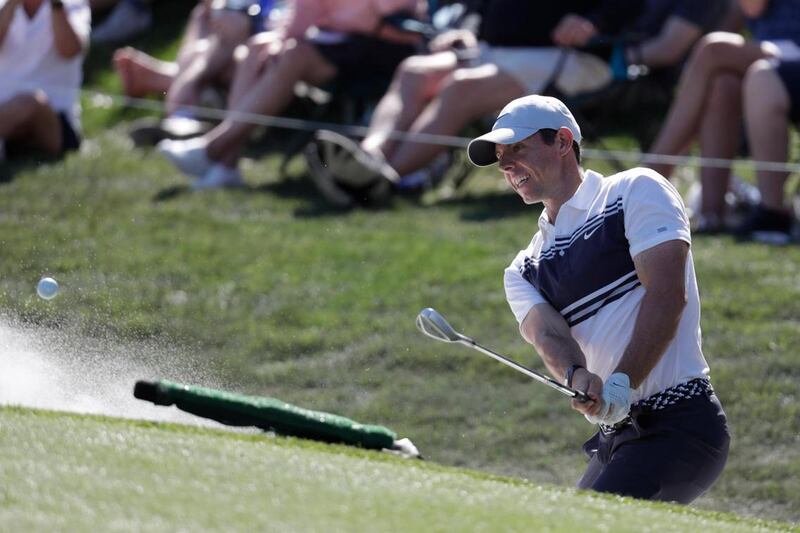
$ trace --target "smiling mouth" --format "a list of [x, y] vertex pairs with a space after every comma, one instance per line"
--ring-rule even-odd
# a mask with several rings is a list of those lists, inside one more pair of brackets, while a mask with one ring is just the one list
[[518, 188], [529, 180], [529, 176], [525, 175], [514, 178], [513, 182], [516, 189], [517, 188]]

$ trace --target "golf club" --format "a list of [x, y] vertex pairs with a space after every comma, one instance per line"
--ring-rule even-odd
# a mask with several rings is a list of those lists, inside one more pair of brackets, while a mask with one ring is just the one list
[[476, 350], [544, 384], [549, 386], [570, 397], [582, 402], [590, 400], [584, 393], [563, 385], [555, 380], [526, 367], [497, 353], [478, 344], [475, 340], [460, 333], [453, 329], [440, 313], [431, 308], [424, 308], [417, 317], [416, 324], [419, 330], [429, 337], [443, 342], [454, 343], [460, 343]]

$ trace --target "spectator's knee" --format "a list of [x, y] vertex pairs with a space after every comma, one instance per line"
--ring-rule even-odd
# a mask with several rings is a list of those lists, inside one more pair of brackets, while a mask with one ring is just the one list
[[50, 102], [48, 96], [41, 90], [37, 90], [30, 93], [23, 93], [15, 95], [10, 101], [15, 109], [23, 110], [28, 113], [31, 113], [41, 107], [49, 106]]
[[456, 71], [444, 81], [439, 97], [440, 102], [444, 112], [449, 113], [457, 113], [465, 118], [465, 120], [471, 120], [474, 107], [473, 103], [476, 98], [480, 98], [481, 91], [477, 84], [471, 79], [460, 75], [459, 71]]
[[392, 84], [407, 98], [412, 97], [417, 98], [422, 101], [428, 100], [436, 96], [440, 88], [440, 83], [443, 75], [450, 67], [444, 54], [435, 54], [431, 56], [420, 55], [409, 57], [402, 61], [396, 70]]
[[744, 78], [744, 98], [745, 106], [756, 106], [760, 109], [788, 113], [789, 99], [786, 90], [773, 62], [762, 58], [749, 66]]
[[690, 60], [693, 63], [709, 64], [714, 62], [719, 55], [732, 49], [741, 47], [744, 43], [744, 39], [741, 35], [728, 32], [712, 32], [701, 38], [696, 45], [693, 50]]

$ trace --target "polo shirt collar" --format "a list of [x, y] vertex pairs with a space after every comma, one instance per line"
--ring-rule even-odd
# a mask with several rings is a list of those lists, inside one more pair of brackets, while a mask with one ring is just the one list
[[601, 186], [602, 175], [591, 170], [584, 171], [584, 178], [576, 191], [570, 199], [561, 206], [568, 206], [574, 209], [584, 211], [590, 208]]
[[[602, 175], [592, 170], [586, 170], [581, 183], [576, 191], [570, 199], [561, 206], [568, 206], [574, 209], [584, 211], [589, 209], [601, 186]], [[543, 209], [538, 220], [538, 225], [541, 231], [545, 231], [552, 226], [547, 216], [546, 209]]]

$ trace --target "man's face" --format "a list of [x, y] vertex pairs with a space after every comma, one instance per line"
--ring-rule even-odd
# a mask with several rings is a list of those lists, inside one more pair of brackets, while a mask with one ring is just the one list
[[561, 158], [558, 153], [558, 138], [553, 145], [548, 145], [543, 142], [541, 134], [537, 133], [519, 142], [507, 145], [497, 144], [496, 151], [499, 167], [509, 185], [516, 191], [526, 204], [532, 204], [551, 198], [557, 187], [560, 179], [560, 166]]

